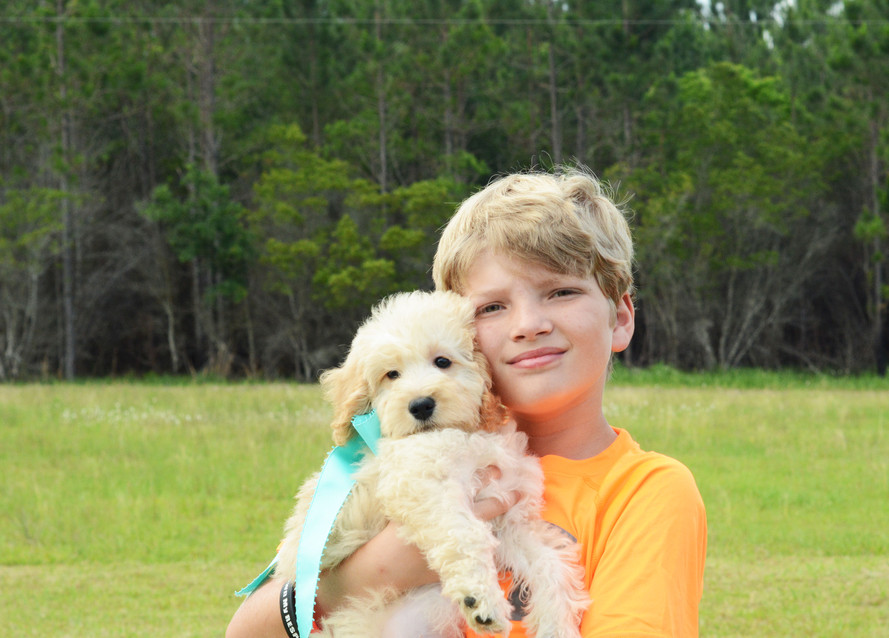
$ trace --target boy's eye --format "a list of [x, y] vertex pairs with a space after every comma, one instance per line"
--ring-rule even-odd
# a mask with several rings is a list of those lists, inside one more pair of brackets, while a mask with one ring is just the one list
[[399, 378], [400, 374], [398, 370], [392, 370], [386, 373], [386, 377], [389, 379], [394, 379], [392, 380]]
[[553, 295], [555, 297], [569, 296], [570, 295], [577, 294], [577, 291], [573, 289], [559, 289], [554, 292]]
[[502, 309], [504, 305], [497, 303], [493, 303], [485, 305], [479, 307], [476, 314], [479, 315], [488, 313], [495, 312]]
[[452, 362], [445, 357], [439, 357], [435, 358], [434, 362], [435, 366], [441, 369], [445, 369], [451, 366]]

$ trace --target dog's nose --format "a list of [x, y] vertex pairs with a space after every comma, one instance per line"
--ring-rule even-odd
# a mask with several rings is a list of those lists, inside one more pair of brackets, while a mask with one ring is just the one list
[[436, 404], [434, 398], [426, 396], [412, 400], [409, 404], [409, 410], [415, 419], [422, 421], [429, 419], [433, 414]]

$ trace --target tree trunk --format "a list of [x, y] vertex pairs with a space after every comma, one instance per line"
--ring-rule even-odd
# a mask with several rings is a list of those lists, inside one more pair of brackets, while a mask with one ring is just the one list
[[551, 134], [553, 158], [556, 163], [561, 163], [562, 159], [562, 138], [558, 113], [557, 90], [555, 59], [553, 48], [553, 43], [551, 42], [549, 48], [549, 83], [550, 105]]
[[212, 19], [199, 21], [199, 40], [200, 62], [198, 66], [199, 112], [201, 132], [201, 153], [204, 170], [215, 177], [218, 177], [219, 145], [213, 119], [215, 111], [216, 98], [215, 91], [216, 68], [215, 63], [215, 23]]
[[[632, 168], [638, 164], [637, 159], [632, 154], [633, 126], [631, 109], [629, 101], [625, 93], [623, 100], [622, 107], [623, 130], [625, 147], [624, 155]], [[630, 33], [630, 21], [628, 1], [622, 0], [622, 4], [623, 30], [627, 41], [629, 41]]]
[[[386, 193], [388, 189], [387, 138], [387, 128], [386, 124], [387, 116], [387, 109], [382, 56], [378, 54], [375, 80], [376, 84], [378, 120], [379, 130], [378, 134], [379, 152], [379, 173], [378, 178], [381, 192]], [[375, 5], [375, 27], [376, 43], [378, 47], [382, 46], [381, 12], [379, 2]]]
[[[886, 303], [883, 298], [884, 281], [883, 276], [883, 269], [886, 259], [883, 255], [883, 241], [879, 234], [875, 233], [872, 242], [872, 255], [880, 257], [873, 262], [872, 292], [873, 298], [871, 313], [872, 344], [874, 344], [877, 369], [881, 376], [885, 374], [886, 368], [886, 354], [883, 349], [889, 337], [885, 334], [886, 324], [884, 317], [886, 310]], [[880, 185], [880, 162], [878, 150], [881, 130], [878, 122], [875, 117], [871, 122], [869, 158], [870, 206], [873, 213], [877, 218], [882, 218], [879, 193]]]
[[57, 0], [57, 15], [59, 19], [56, 25], [57, 73], [59, 84], [59, 94], [61, 109], [60, 138], [60, 147], [63, 160], [59, 178], [59, 187], [64, 195], [60, 204], [63, 224], [62, 233], [62, 259], [64, 346], [63, 367], [64, 375], [67, 380], [72, 380], [75, 376], [76, 342], [75, 324], [73, 243], [74, 239], [72, 204], [68, 196], [69, 184], [67, 173], [70, 156], [71, 134], [71, 113], [67, 103], [67, 90], [65, 72], [64, 37], [64, 25], [62, 20], [64, 13], [64, 0]]
[[244, 301], [245, 323], [247, 332], [248, 350], [248, 358], [249, 372], [251, 377], [256, 377], [259, 373], [258, 359], [257, 356], [254, 326], [252, 320], [252, 314], [250, 308], [250, 299], [248, 296]]
[[548, 62], [550, 117], [551, 139], [553, 159], [555, 163], [559, 164], [562, 160], [562, 137], [558, 112], [558, 103], [557, 94], [558, 86], [554, 51], [556, 39], [553, 17], [552, 16], [552, 3], [547, 5], [548, 22], [551, 29], [548, 46]]
[[179, 368], [179, 355], [175, 335], [175, 312], [172, 300], [168, 300], [163, 303], [163, 307], [167, 320], [167, 337], [168, 347], [170, 351], [171, 363], [171, 372], [175, 374]]
[[318, 46], [314, 25], [310, 22], [309, 27], [309, 81], [311, 89], [311, 106], [312, 136], [315, 147], [320, 148], [322, 145], [322, 131], [321, 116], [318, 104], [319, 98], [323, 93], [322, 87], [319, 87], [318, 78], [318, 56], [317, 52]]
[[192, 300], [193, 323], [194, 339], [194, 346], [197, 351], [203, 351], [203, 343], [204, 339], [201, 302], [200, 266], [199, 260], [196, 258], [191, 260]]
[[454, 116], [452, 107], [453, 101], [451, 86], [451, 73], [446, 69], [444, 73], [443, 91], [444, 111], [444, 147], [445, 157], [451, 158], [454, 152]]

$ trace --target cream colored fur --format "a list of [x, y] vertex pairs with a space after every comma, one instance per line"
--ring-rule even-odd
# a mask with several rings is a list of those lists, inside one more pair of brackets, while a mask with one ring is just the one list
[[[333, 528], [322, 559], [322, 569], [332, 568], [381, 531], [388, 520], [398, 521], [403, 538], [419, 547], [441, 579], [441, 586], [424, 587], [401, 595], [394, 591], [368, 592], [324, 619], [324, 635], [339, 638], [419, 638], [460, 637], [467, 624], [480, 633], [508, 632], [512, 609], [499, 586], [498, 570], [510, 569], [517, 585], [527, 589], [525, 623], [537, 638], [578, 638], [580, 617], [588, 605], [575, 545], [566, 535], [540, 518], [544, 481], [538, 461], [525, 453], [527, 439], [522, 433], [503, 431], [505, 413], [493, 393], [486, 361], [475, 346], [472, 306], [454, 292], [396, 294], [381, 303], [358, 331], [343, 365], [322, 375], [322, 385], [335, 410], [332, 427], [336, 444], [343, 444], [352, 436], [351, 417], [375, 409], [380, 417], [382, 434], [378, 456], [367, 455], [356, 477], [356, 483]], [[317, 480], [317, 474], [299, 490], [295, 512], [287, 522], [275, 576], [279, 579], [293, 578], [300, 534]], [[475, 518], [471, 506], [474, 499], [489, 496], [506, 500], [513, 491], [521, 495], [518, 503], [491, 523]], [[501, 479], [483, 485], [481, 470], [492, 465], [500, 469]]]

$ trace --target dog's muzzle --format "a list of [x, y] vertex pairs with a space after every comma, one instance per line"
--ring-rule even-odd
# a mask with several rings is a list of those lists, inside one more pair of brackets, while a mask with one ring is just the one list
[[436, 401], [431, 397], [427, 396], [414, 399], [409, 403], [408, 409], [412, 416], [419, 421], [426, 421], [432, 417], [436, 406]]

